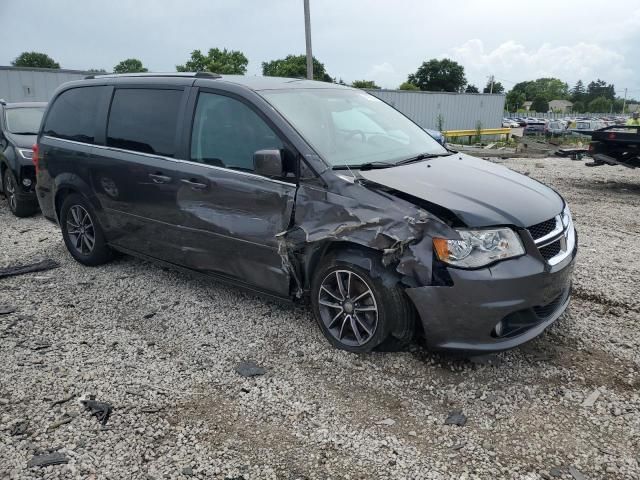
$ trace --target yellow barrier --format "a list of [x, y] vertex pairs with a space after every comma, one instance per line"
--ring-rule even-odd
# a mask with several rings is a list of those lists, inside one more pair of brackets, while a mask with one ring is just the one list
[[[458, 137], [471, 136], [469, 137], [477, 136], [478, 131], [474, 129], [469, 130], [455, 130], [443, 131], [442, 134], [446, 137]], [[493, 129], [480, 129], [480, 135], [500, 135], [504, 134], [508, 137], [511, 132], [511, 128], [497, 128]]]

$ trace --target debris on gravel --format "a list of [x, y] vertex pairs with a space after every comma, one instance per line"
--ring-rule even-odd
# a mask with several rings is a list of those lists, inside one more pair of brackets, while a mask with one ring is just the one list
[[30, 460], [28, 461], [27, 466], [28, 468], [37, 467], [45, 467], [53, 465], [66, 464], [69, 460], [63, 453], [57, 452], [36, 455]]
[[95, 396], [92, 395], [87, 398], [80, 398], [79, 403], [83, 405], [85, 410], [90, 412], [91, 416], [95, 416], [102, 426], [106, 425], [112, 413], [113, 408], [110, 404], [103, 402], [99, 402], [95, 400]]
[[244, 377], [251, 377], [264, 375], [266, 373], [266, 369], [257, 365], [256, 363], [249, 361], [240, 362], [236, 367], [235, 370], [238, 374]]
[[29, 273], [44, 271], [54, 269], [60, 267], [59, 263], [49, 259], [45, 259], [35, 263], [27, 264], [15, 265], [3, 268], [0, 268], [0, 278], [21, 275]]
[[454, 411], [449, 414], [445, 420], [444, 425], [451, 425], [464, 426], [467, 421], [467, 417], [460, 411]]
[[[574, 293], [568, 310], [556, 324], [534, 341], [480, 364], [413, 346], [405, 352], [352, 354], [334, 349], [322, 336], [308, 308], [279, 303], [126, 256], [98, 268], [83, 267], [69, 256], [57, 227], [39, 216], [18, 219], [0, 205], [0, 268], [18, 258], [26, 265], [48, 257], [62, 265], [60, 270], [0, 279], [0, 305], [15, 306], [15, 310], [0, 316], [0, 479], [226, 479], [323, 479], [334, 478], [568, 480], [582, 477], [591, 480], [636, 480], [640, 478], [640, 238], [640, 172], [622, 167], [588, 168], [580, 160], [521, 158], [495, 161], [550, 185], [567, 198], [579, 233], [579, 250], [574, 273]], [[74, 402], [53, 403], [87, 391], [116, 407], [106, 429]], [[27, 465], [35, 454], [63, 454], [68, 464], [28, 469]], [[245, 378], [234, 368], [247, 359], [264, 374]], [[451, 411], [461, 411], [469, 419], [463, 428], [443, 424]], [[589, 408], [581, 406], [597, 389], [599, 396]], [[74, 419], [50, 431], [46, 428], [67, 417]], [[375, 425], [386, 418], [396, 422], [390, 425]]]
[[15, 307], [11, 305], [0, 305], [0, 315], [5, 315], [10, 314], [16, 311], [16, 307]]

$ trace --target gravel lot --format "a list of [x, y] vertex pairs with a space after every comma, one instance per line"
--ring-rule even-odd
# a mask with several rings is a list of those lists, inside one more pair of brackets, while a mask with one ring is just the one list
[[[306, 309], [273, 303], [232, 288], [205, 282], [127, 256], [101, 268], [82, 267], [67, 254], [58, 229], [40, 216], [18, 220], [0, 206], [0, 266], [47, 257], [59, 261], [61, 268], [0, 280], [0, 303], [16, 306], [16, 313], [0, 315], [0, 478], [77, 478], [100, 479], [222, 478], [231, 479], [267, 478], [584, 479], [640, 479], [640, 173], [620, 167], [589, 168], [570, 159], [519, 159], [500, 162], [552, 185], [568, 199], [581, 237], [573, 302], [564, 317], [540, 338], [516, 350], [472, 362], [433, 354], [416, 345], [404, 353], [347, 354], [330, 348]], [[105, 428], [76, 402], [85, 392], [113, 405], [113, 413]], [[62, 465], [26, 468], [35, 452], [62, 452], [70, 462]], [[266, 368], [263, 376], [243, 378], [234, 369], [244, 359]], [[468, 418], [465, 426], [443, 424], [452, 411], [461, 411]], [[16, 435], [15, 429], [27, 421], [26, 432]]]

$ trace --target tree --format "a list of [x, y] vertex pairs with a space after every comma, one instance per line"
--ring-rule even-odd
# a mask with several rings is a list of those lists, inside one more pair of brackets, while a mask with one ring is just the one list
[[376, 85], [374, 81], [366, 80], [357, 80], [352, 82], [351, 86], [355, 88], [366, 89], [380, 89], [380, 87]]
[[585, 105], [583, 101], [575, 101], [574, 103], [573, 101], [572, 112], [575, 113], [584, 113], [585, 111]]
[[479, 92], [478, 88], [474, 85], [472, 84], [468, 84], [465, 90], [465, 93], [479, 93]]
[[536, 112], [547, 112], [549, 108], [548, 103], [548, 101], [542, 96], [538, 96], [534, 98], [532, 102], [531, 109], [532, 110]]
[[200, 50], [195, 50], [191, 52], [191, 58], [183, 65], [176, 65], [177, 72], [212, 72], [222, 74], [233, 74], [244, 75], [247, 69], [248, 61], [247, 57], [241, 52], [236, 50], [229, 51], [226, 49], [211, 48], [206, 56], [202, 54]]
[[408, 82], [417, 86], [420, 90], [433, 91], [462, 92], [467, 83], [464, 71], [464, 67], [456, 62], [446, 58], [441, 60], [432, 59], [427, 62], [423, 62], [416, 72], [408, 76]]
[[505, 89], [501, 82], [493, 82], [493, 89], [491, 86], [491, 80], [489, 80], [483, 90], [483, 93], [489, 93], [491, 92], [495, 94], [501, 94], [505, 92]]
[[594, 113], [604, 113], [609, 112], [611, 108], [612, 102], [611, 100], [603, 96], [596, 98], [588, 103], [588, 108], [589, 112]]
[[113, 68], [113, 72], [118, 74], [123, 73], [136, 73], [147, 72], [149, 69], [145, 68], [140, 60], [134, 58], [130, 58], [122, 61]]
[[[284, 58], [262, 63], [262, 67], [263, 75], [268, 76], [272, 76], [296, 78], [306, 78], [307, 71], [306, 68], [306, 55], [288, 55]], [[320, 62], [313, 56], [313, 79], [332, 83], [333, 79], [326, 73], [324, 64]]]
[[578, 80], [575, 85], [570, 92], [571, 96], [571, 100], [574, 104], [577, 102], [581, 102], [584, 100], [586, 92], [583, 82], [580, 80]]
[[401, 90], [419, 90], [419, 88], [415, 85], [409, 82], [404, 82], [398, 87], [400, 91]]
[[32, 51], [30, 52], [23, 52], [10, 63], [14, 66], [19, 67], [45, 68], [52, 69], [59, 69], [61, 66], [46, 54]]
[[519, 91], [512, 90], [506, 94], [506, 105], [508, 110], [514, 112], [519, 110], [523, 105], [526, 100], [525, 94]]
[[589, 83], [587, 87], [586, 97], [586, 102], [590, 103], [592, 101], [600, 97], [603, 97], [611, 101], [615, 100], [615, 89], [613, 84], [607, 84], [604, 80], [597, 79], [595, 82], [593, 81]]
[[541, 97], [548, 102], [555, 99], [569, 99], [569, 92], [568, 85], [560, 79], [554, 78], [540, 78], [533, 81], [527, 81], [518, 83], [512, 88], [511, 92], [521, 93], [525, 95], [525, 100], [532, 100], [536, 97]]

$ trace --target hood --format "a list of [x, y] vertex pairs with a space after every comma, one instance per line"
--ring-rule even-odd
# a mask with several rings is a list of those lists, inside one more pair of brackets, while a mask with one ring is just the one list
[[37, 139], [37, 135], [20, 135], [8, 132], [5, 132], [4, 134], [11, 144], [19, 148], [31, 149], [34, 144], [35, 144]]
[[454, 154], [449, 156], [430, 159], [397, 167], [360, 171], [359, 174], [367, 180], [402, 192], [440, 206], [452, 212], [468, 227], [480, 227], [496, 225], [514, 225], [520, 227], [527, 227], [549, 219], [561, 213], [564, 203], [561, 197], [549, 187], [500, 165], [462, 154]]

